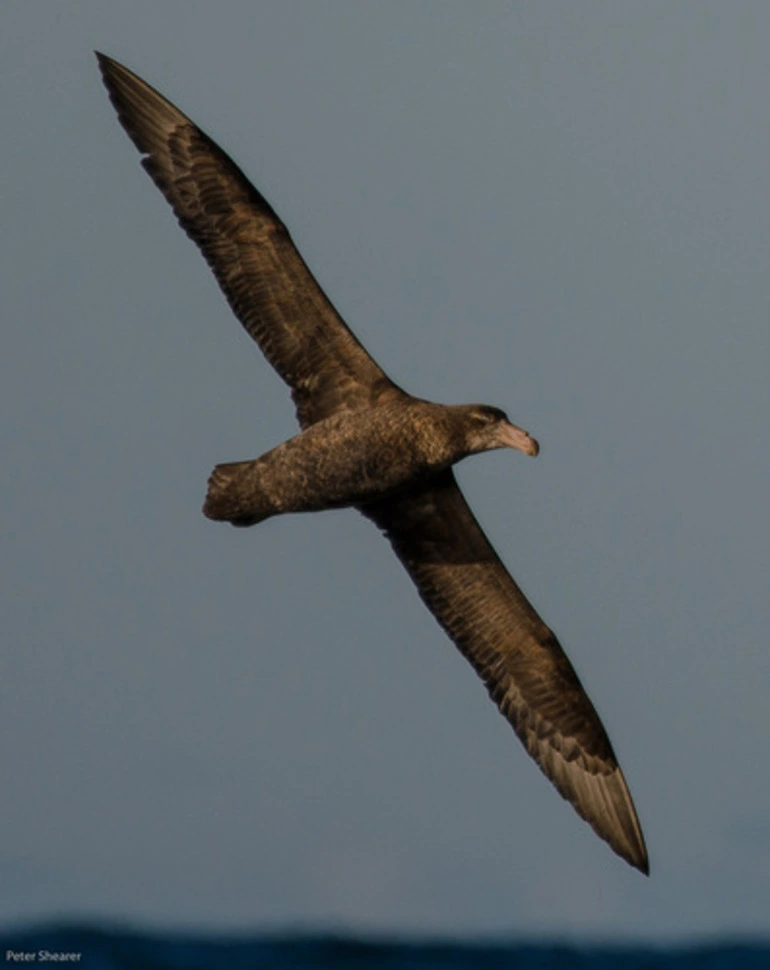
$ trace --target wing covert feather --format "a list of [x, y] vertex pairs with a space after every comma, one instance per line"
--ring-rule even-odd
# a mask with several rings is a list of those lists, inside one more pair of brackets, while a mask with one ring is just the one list
[[275, 369], [291, 388], [301, 426], [305, 427], [340, 410], [369, 407], [401, 393], [364, 349], [333, 307], [295, 247], [283, 222], [230, 158], [188, 118], [158, 92], [116, 61], [97, 53], [105, 85], [122, 124], [139, 151], [145, 155], [142, 164], [171, 205], [182, 227], [202, 251], [233, 311]]
[[622, 858], [645, 873], [649, 870], [643, 836], [628, 788], [600, 719], [558, 641], [531, 606], [498, 557], [466, 503], [450, 469], [423, 486], [400, 496], [360, 508], [386, 533], [428, 608], [483, 680], [490, 695], [527, 750], [566, 800]]

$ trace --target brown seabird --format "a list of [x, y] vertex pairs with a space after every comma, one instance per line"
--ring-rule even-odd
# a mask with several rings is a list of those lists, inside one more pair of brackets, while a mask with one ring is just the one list
[[383, 530], [432, 613], [484, 682], [491, 697], [548, 779], [619, 856], [646, 874], [649, 870], [644, 839], [627, 785], [601, 721], [557, 639], [533, 609], [496, 554], [460, 492], [450, 466], [470, 454], [508, 446], [536, 456], [539, 445], [497, 408], [481, 405], [443, 406], [413, 397], [392, 382], [346, 326], [310, 272], [274, 210], [226, 154], [169, 101], [118, 62], [97, 53], [104, 82], [124, 128], [143, 156], [142, 164], [171, 205], [182, 227], [202, 251], [233, 311], [291, 390], [302, 432], [256, 460], [218, 465], [211, 475], [203, 512], [210, 518], [245, 526], [280, 513], [354, 506]]

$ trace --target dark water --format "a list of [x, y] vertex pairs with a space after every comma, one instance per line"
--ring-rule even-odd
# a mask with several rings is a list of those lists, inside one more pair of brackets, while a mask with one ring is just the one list
[[154, 934], [70, 926], [39, 928], [0, 932], [0, 967], [85, 968], [92, 970], [338, 970], [514, 970], [684, 970], [770, 970], [770, 945], [730, 943], [678, 948], [503, 944], [417, 943], [391, 942], [341, 937], [310, 937], [196, 938], [191, 936]]

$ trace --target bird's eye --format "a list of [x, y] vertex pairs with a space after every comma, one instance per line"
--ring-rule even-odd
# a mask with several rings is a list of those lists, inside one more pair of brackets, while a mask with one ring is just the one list
[[494, 423], [499, 420], [501, 414], [496, 409], [490, 408], [482, 408], [476, 414], [476, 418], [480, 424], [487, 425]]

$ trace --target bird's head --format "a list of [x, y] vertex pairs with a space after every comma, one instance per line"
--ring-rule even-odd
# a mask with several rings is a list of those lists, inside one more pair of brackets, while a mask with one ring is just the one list
[[536, 456], [539, 451], [538, 442], [525, 431], [509, 421], [507, 416], [501, 409], [486, 405], [471, 405], [465, 408], [465, 437], [468, 453], [476, 453], [506, 447], [515, 448], [530, 456]]

